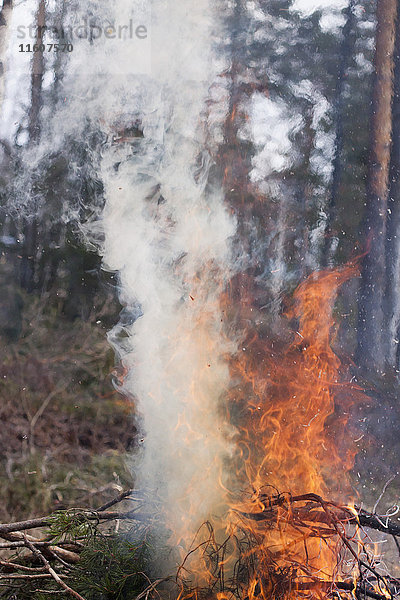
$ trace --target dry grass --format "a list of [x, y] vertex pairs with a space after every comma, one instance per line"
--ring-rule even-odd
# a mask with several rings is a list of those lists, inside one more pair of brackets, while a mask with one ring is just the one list
[[114, 369], [114, 355], [106, 339], [105, 328], [101, 325], [102, 315], [98, 314], [84, 323], [80, 318], [73, 321], [65, 319], [55, 307], [43, 297], [39, 299], [25, 298], [21, 337], [11, 344], [0, 338], [0, 421], [2, 425], [0, 436], [0, 458], [1, 464], [0, 487], [0, 520], [6, 521], [28, 517], [74, 503], [98, 503], [121, 486], [132, 485], [131, 476], [124, 463], [124, 454], [134, 447], [135, 437], [132, 402], [115, 391], [111, 381]]

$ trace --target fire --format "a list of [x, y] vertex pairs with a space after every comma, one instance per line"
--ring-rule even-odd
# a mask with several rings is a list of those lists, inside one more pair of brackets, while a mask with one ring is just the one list
[[[325, 519], [323, 504], [312, 509], [313, 498], [349, 495], [348, 470], [352, 467], [355, 451], [348, 442], [345, 448], [334, 434], [333, 423], [337, 432], [343, 430], [349, 417], [346, 411], [338, 412], [337, 400], [343, 388], [340, 360], [332, 348], [335, 331], [333, 309], [340, 286], [357, 273], [357, 267], [352, 264], [341, 269], [323, 271], [313, 274], [296, 289], [292, 306], [285, 314], [296, 326], [287, 348], [278, 348], [257, 336], [248, 339], [233, 366], [233, 374], [239, 377], [245, 404], [244, 419], [238, 424], [240, 455], [243, 462], [239, 478], [254, 492], [249, 499], [232, 504], [232, 518], [237, 527], [254, 538], [250, 554], [257, 565], [246, 594], [250, 598], [275, 598], [323, 597], [332, 583], [339, 580], [338, 561], [340, 551], [337, 537], [329, 533], [330, 525], [319, 535], [316, 530], [302, 528], [302, 519]], [[292, 497], [298, 497], [299, 506], [292, 502]]]
[[352, 465], [354, 455], [350, 448], [338, 448], [337, 440], [331, 432], [333, 420], [337, 429], [341, 429], [346, 423], [348, 415], [335, 413], [335, 397], [343, 387], [341, 380], [341, 362], [331, 347], [335, 333], [332, 313], [338, 290], [343, 283], [356, 274], [357, 268], [351, 265], [341, 270], [333, 271], [322, 271], [312, 275], [298, 287], [294, 294], [292, 308], [287, 311], [286, 317], [299, 323], [287, 348], [280, 349], [257, 336], [243, 343], [244, 350], [234, 364], [233, 370], [246, 385], [245, 392], [248, 396], [244, 426], [240, 425], [240, 443], [245, 461], [246, 476], [254, 490], [259, 491], [266, 485], [274, 487], [282, 492], [297, 494], [307, 492], [324, 496], [328, 491], [332, 496], [332, 486], [343, 494], [346, 490], [346, 473]]
[[[231, 362], [231, 376], [236, 385], [228, 398], [226, 419], [235, 427], [237, 452], [229, 467], [236, 473], [224, 487], [227, 509], [223, 518], [215, 518], [200, 531], [190, 550], [202, 557], [194, 564], [199, 588], [206, 583], [218, 600], [257, 600], [310, 598], [324, 598], [340, 586], [350, 593], [353, 588], [354, 574], [341, 572], [340, 563], [347, 551], [342, 538], [342, 523], [351, 521], [352, 512], [324, 501], [324, 497], [350, 497], [350, 487], [347, 476], [355, 455], [351, 435], [339, 440], [338, 434], [343, 430], [348, 419], [348, 412], [341, 396], [352, 396], [350, 384], [344, 383], [340, 360], [332, 348], [335, 332], [333, 310], [340, 286], [357, 274], [357, 266], [351, 264], [341, 269], [321, 271], [312, 275], [298, 287], [293, 296], [292, 306], [284, 315], [293, 329], [290, 341], [280, 345], [272, 343], [251, 331], [247, 332], [241, 350]], [[189, 591], [183, 587], [180, 598], [199, 596], [199, 590]], [[244, 500], [245, 490], [251, 490]]]

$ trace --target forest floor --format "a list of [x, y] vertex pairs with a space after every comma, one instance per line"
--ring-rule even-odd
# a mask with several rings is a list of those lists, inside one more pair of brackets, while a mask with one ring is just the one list
[[134, 448], [135, 433], [132, 402], [114, 389], [113, 383], [118, 377], [114, 364], [114, 353], [105, 337], [106, 329], [99, 314], [85, 321], [79, 318], [72, 321], [61, 314], [60, 310], [44, 298], [26, 298], [18, 338], [12, 342], [6, 334], [0, 337], [0, 469], [0, 523], [28, 518], [74, 505], [92, 506], [101, 504], [103, 500], [132, 485], [132, 477], [125, 463], [126, 454]]

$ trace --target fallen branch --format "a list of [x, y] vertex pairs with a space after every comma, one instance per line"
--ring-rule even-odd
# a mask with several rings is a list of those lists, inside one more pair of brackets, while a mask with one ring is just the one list
[[[79, 555], [75, 552], [51, 543], [47, 544], [43, 543], [46, 552], [47, 550], [51, 553], [71, 564], [76, 564], [80, 559]], [[19, 531], [15, 531], [13, 532], [0, 534], [0, 537], [2, 537], [9, 540], [9, 543], [20, 543], [20, 547], [25, 547], [25, 538], [24, 534]], [[28, 540], [36, 545], [40, 543], [38, 539], [32, 536], [27, 535]]]
[[[358, 513], [357, 517], [354, 517], [353, 522], [358, 521], [361, 526], [366, 527], [380, 531], [391, 535], [395, 537], [400, 537], [400, 525], [394, 523], [391, 519], [384, 516], [377, 517], [379, 516], [367, 512], [361, 509], [357, 509]], [[385, 518], [386, 524], [381, 521]]]
[[0, 574], [0, 580], [12, 580], [19, 579], [23, 580], [23, 579], [27, 580], [42, 579], [47, 579], [53, 577], [49, 574], [47, 573], [41, 574], [43, 573], [39, 573], [37, 574]]
[[25, 542], [27, 547], [31, 550], [33, 554], [39, 558], [48, 572], [49, 574], [56, 582], [61, 587], [72, 596], [78, 600], [85, 600], [80, 594], [68, 586], [61, 578], [58, 573], [54, 570], [50, 564], [38, 548], [31, 543], [25, 535]]
[[126, 499], [134, 493], [134, 489], [130, 489], [120, 493], [117, 497], [110, 501], [104, 504], [100, 507], [96, 509], [96, 512], [102, 512]]
[[334, 594], [335, 590], [354, 593], [358, 597], [367, 597], [376, 600], [387, 600], [387, 595], [379, 594], [371, 589], [364, 585], [354, 585], [354, 582], [335, 582], [323, 581], [299, 583], [296, 584], [296, 591], [310, 591], [314, 589], [328, 593]]
[[[134, 520], [143, 522], [149, 519], [149, 515], [138, 514], [135, 509], [125, 513], [87, 510], [73, 509], [82, 514], [85, 519], [95, 521], [124, 520]], [[52, 515], [48, 515], [48, 516], [17, 522], [5, 524], [0, 524], [0, 538], [4, 534], [51, 526]]]
[[[42, 547], [49, 547], [58, 551], [61, 550], [65, 550], [60, 546], [69, 546], [66, 549], [73, 552], [82, 548], [84, 545], [77, 541], [71, 542], [70, 541], [64, 542], [62, 541], [58, 542], [57, 546], [53, 546], [53, 543], [50, 541], [43, 541], [35, 539], [31, 535], [31, 540], [35, 546]], [[0, 549], [13, 549], [25, 547], [25, 543], [22, 541], [10, 541], [8, 542], [0, 542]], [[74, 548], [74, 550], [71, 549]]]
[[0, 560], [0, 566], [6, 568], [14, 570], [20, 570], [26, 572], [35, 573], [39, 573], [44, 571], [45, 569], [41, 567], [36, 568], [34, 567], [27, 567], [27, 566], [16, 563]]
[[[268, 499], [265, 510], [252, 513], [236, 511], [242, 516], [256, 521], [271, 520], [271, 511], [278, 507], [289, 505], [306, 501], [328, 506], [339, 512], [339, 519], [347, 524], [358, 524], [365, 527], [383, 532], [396, 537], [400, 537], [400, 525], [396, 523], [388, 517], [377, 515], [356, 507], [352, 509], [346, 506], [324, 501], [321, 497], [315, 494], [306, 494], [298, 496], [289, 496], [283, 495]], [[306, 520], [325, 524], [329, 524], [330, 520], [322, 511], [318, 513], [305, 510], [301, 512], [293, 508], [294, 515], [298, 514]], [[384, 518], [385, 523], [381, 522]]]
[[[363, 527], [391, 535], [400, 551], [400, 526], [387, 516], [380, 516], [363, 510], [326, 501], [315, 493], [295, 496], [278, 494], [270, 497], [261, 494], [254, 503], [247, 504], [248, 511], [234, 511], [239, 517], [237, 530], [224, 542], [217, 545], [211, 524], [207, 524], [210, 538], [194, 547], [189, 554], [201, 552], [205, 558], [205, 573], [213, 564], [215, 569], [214, 580], [209, 590], [204, 590], [205, 596], [216, 597], [216, 586], [220, 585], [222, 590], [229, 590], [232, 598], [246, 597], [246, 578], [256, 578], [263, 587], [264, 578], [275, 600], [284, 600], [289, 590], [297, 590], [299, 598], [342, 598], [384, 600], [400, 598], [400, 581], [377, 571], [374, 556], [370, 556], [361, 538], [369, 539]], [[106, 510], [131, 498], [134, 490], [127, 490], [95, 510], [76, 508], [29, 520], [0, 525], [0, 537], [8, 541], [0, 544], [1, 549], [27, 548], [44, 566], [36, 568], [21, 565], [13, 561], [0, 561], [0, 582], [53, 578], [61, 589], [57, 593], [67, 593], [79, 600], [84, 599], [64, 581], [71, 573], [69, 564], [79, 563], [82, 544], [78, 540], [85, 540], [85, 523], [94, 523], [94, 532], [99, 524], [114, 520], [132, 520], [136, 523], [150, 522], [150, 516], [139, 512], [135, 509], [125, 512]], [[307, 552], [307, 543], [315, 539], [337, 553], [339, 569], [342, 550], [333, 550], [341, 546], [353, 562], [354, 572], [359, 574], [351, 581], [329, 581], [329, 569], [326, 580], [321, 580], [321, 571]], [[223, 566], [228, 546], [233, 543], [236, 547], [238, 562], [235, 568], [241, 578], [224, 583]], [[288, 526], [291, 532], [288, 540], [280, 547], [275, 536], [272, 546], [268, 546], [268, 531], [286, 532]], [[153, 582], [136, 599], [147, 599], [157, 593], [157, 585], [174, 578], [167, 577]], [[29, 535], [25, 531], [43, 527], [48, 537], [45, 541]], [[198, 597], [199, 590], [190, 590], [182, 583], [186, 599]], [[191, 577], [185, 566], [185, 560], [178, 572], [176, 583], [182, 582], [181, 573]], [[73, 541], [57, 541], [65, 535], [72, 537]], [[303, 560], [299, 550], [302, 546], [304, 550]], [[339, 571], [331, 573], [335, 580]], [[12, 570], [9, 575], [3, 570]]]

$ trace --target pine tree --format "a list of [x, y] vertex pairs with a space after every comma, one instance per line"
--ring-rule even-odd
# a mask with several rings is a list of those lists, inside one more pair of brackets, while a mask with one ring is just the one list
[[386, 290], [384, 307], [385, 311], [385, 342], [384, 349], [387, 369], [393, 372], [400, 369], [400, 345], [399, 341], [400, 329], [400, 22], [397, 18], [396, 31], [395, 60], [394, 71], [394, 87], [392, 117], [392, 140], [387, 218], [386, 265]]
[[[43, 51], [40, 50], [33, 53], [31, 81], [31, 101], [28, 119], [29, 119], [28, 125], [29, 143], [31, 148], [37, 144], [40, 138], [40, 113], [42, 105], [42, 89], [44, 65], [44, 60]], [[35, 268], [36, 262], [38, 234], [37, 211], [34, 209], [34, 216], [27, 220], [23, 229], [24, 238], [24, 242], [21, 254], [21, 287], [28, 292], [33, 292], [35, 285]], [[36, 44], [39, 48], [43, 42], [42, 35], [45, 25], [45, 0], [40, 0], [38, 8], [36, 22], [37, 27]]]
[[4, 0], [2, 9], [0, 13], [0, 109], [2, 104], [4, 95], [4, 84], [6, 64], [6, 54], [8, 46], [8, 37], [10, 23], [11, 19], [12, 9], [12, 0]]
[[387, 202], [392, 119], [391, 108], [393, 89], [393, 63], [395, 32], [395, 23], [397, 11], [397, 0], [379, 0], [377, 6], [376, 46], [374, 64], [375, 68], [370, 133], [370, 148], [367, 177], [366, 208], [364, 220], [364, 232], [368, 251], [363, 261], [362, 268], [359, 302], [357, 363], [365, 372], [374, 369], [382, 372], [385, 364], [383, 341], [384, 335], [383, 304], [385, 285], [385, 249]]

